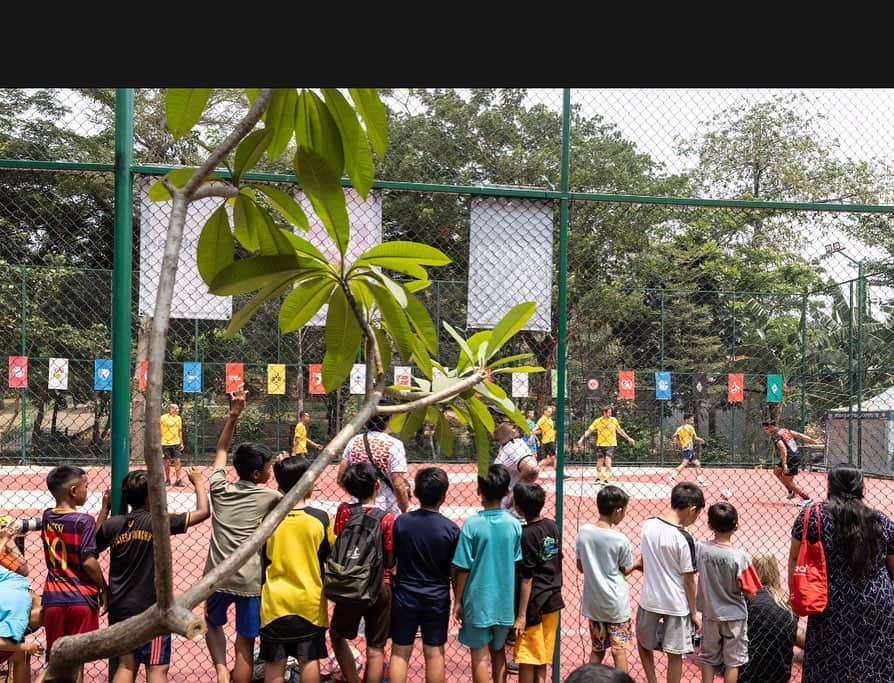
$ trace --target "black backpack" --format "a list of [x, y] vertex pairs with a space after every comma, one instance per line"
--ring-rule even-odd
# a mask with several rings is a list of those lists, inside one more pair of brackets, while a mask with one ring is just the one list
[[351, 503], [350, 515], [343, 529], [336, 539], [331, 553], [324, 566], [323, 591], [328, 599], [337, 604], [365, 607], [370, 607], [377, 601], [384, 583], [384, 555], [381, 522], [386, 512], [374, 506], [367, 515], [360, 503]]

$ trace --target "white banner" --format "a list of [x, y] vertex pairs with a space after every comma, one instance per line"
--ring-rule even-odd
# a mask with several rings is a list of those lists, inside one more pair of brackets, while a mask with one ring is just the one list
[[68, 390], [69, 364], [69, 360], [64, 358], [49, 358], [48, 389], [63, 390]]
[[[346, 267], [353, 263], [362, 253], [382, 242], [382, 212], [381, 193], [377, 190], [371, 190], [365, 200], [352, 188], [344, 188], [346, 205], [350, 228], [350, 237], [345, 255]], [[316, 247], [333, 263], [337, 263], [341, 257], [337, 246], [330, 237], [325, 226], [314, 213], [311, 201], [300, 188], [296, 190], [295, 197], [307, 215], [310, 227], [305, 235], [299, 231], [295, 233], [303, 236]], [[325, 327], [328, 305], [324, 305], [308, 322], [307, 325]]]
[[529, 378], [527, 373], [515, 373], [511, 375], [512, 381], [512, 397], [528, 397], [529, 395], [528, 380]]
[[394, 366], [393, 370], [394, 372], [394, 385], [409, 387], [412, 386], [412, 366]]
[[360, 395], [365, 394], [366, 374], [366, 364], [354, 364], [350, 374], [349, 390], [350, 394]]
[[[199, 236], [206, 220], [223, 203], [222, 198], [212, 198], [199, 199], [189, 204], [184, 230], [170, 314], [171, 318], [187, 318], [229, 320], [232, 315], [232, 298], [212, 295], [198, 273], [196, 255]], [[155, 178], [143, 177], [140, 184], [141, 217], [140, 222], [140, 253], [139, 316], [154, 316], [158, 283], [170, 215], [170, 202], [151, 202], [148, 197], [148, 191]], [[228, 206], [228, 215], [233, 214]]]
[[551, 201], [508, 198], [478, 198], [472, 201], [470, 220], [470, 235], [467, 328], [490, 329], [514, 306], [526, 300], [538, 303], [535, 311], [523, 329], [548, 332], [551, 328], [551, 295], [553, 260], [553, 210]]

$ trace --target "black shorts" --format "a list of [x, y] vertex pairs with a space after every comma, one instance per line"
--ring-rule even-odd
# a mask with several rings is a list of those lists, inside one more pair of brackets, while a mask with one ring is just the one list
[[556, 455], [556, 444], [555, 440], [550, 442], [541, 444], [541, 449], [543, 458], [554, 456]]
[[[801, 461], [800, 456], [789, 456], [787, 459], [788, 470], [783, 469], [783, 476], [794, 476], [798, 474]], [[778, 467], [783, 468], [781, 460], [777, 465]]]
[[358, 634], [359, 623], [362, 617], [365, 622], [365, 635], [368, 646], [383, 648], [387, 642], [390, 633], [392, 598], [390, 584], [384, 584], [383, 588], [376, 603], [370, 607], [366, 608], [340, 604], [335, 604], [330, 622], [330, 630], [348, 640], [354, 640]]
[[393, 594], [392, 611], [400, 616], [396, 619], [392, 619], [390, 633], [394, 645], [413, 645], [417, 632], [421, 627], [422, 644], [430, 646], [443, 646], [447, 640], [450, 615], [450, 601], [449, 594], [442, 600], [407, 592], [397, 589]]
[[182, 451], [179, 445], [170, 445], [168, 446], [162, 446], [163, 458], [167, 460], [179, 459]]
[[260, 629], [260, 644], [259, 659], [266, 662], [275, 662], [291, 656], [300, 661], [307, 661], [324, 659], [328, 657], [325, 642], [326, 628], [318, 626], [297, 615], [291, 615], [277, 619]]
[[614, 454], [616, 447], [612, 446], [597, 446], [595, 450], [596, 450], [597, 459], [608, 458], [612, 458]]

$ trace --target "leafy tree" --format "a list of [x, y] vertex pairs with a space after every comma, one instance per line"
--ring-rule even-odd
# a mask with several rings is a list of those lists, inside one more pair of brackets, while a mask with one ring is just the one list
[[[286, 494], [242, 548], [180, 596], [174, 596], [166, 502], [157, 430], [148, 430], [145, 459], [149, 473], [158, 603], [144, 613], [103, 631], [62, 638], [54, 646], [46, 681], [73, 680], [78, 663], [125, 652], [166, 630], [194, 637], [205, 625], [190, 610], [212, 592], [215, 582], [253, 555], [330, 461], [373, 414], [391, 414], [395, 431], [412, 435], [424, 419], [437, 424], [436, 436], [445, 451], [454, 443], [445, 411], [472, 429], [479, 457], [479, 471], [487, 470], [489, 433], [494, 425], [488, 406], [500, 409], [527, 432], [523, 416], [499, 386], [488, 379], [488, 374], [541, 371], [539, 367], [512, 365], [531, 354], [501, 356], [501, 350], [533, 314], [535, 303], [518, 304], [491, 330], [479, 332], [465, 339], [444, 323], [460, 350], [450, 371], [434, 378], [433, 368], [445, 369], [437, 359], [437, 337], [429, 314], [414, 294], [430, 284], [427, 268], [448, 264], [449, 259], [436, 248], [408, 241], [385, 242], [364, 252], [352, 265], [344, 261], [350, 230], [340, 179], [344, 171], [362, 196], [369, 192], [372, 181], [371, 145], [383, 156], [387, 139], [384, 108], [375, 90], [350, 89], [352, 104], [336, 90], [263, 89], [246, 92], [251, 106], [232, 132], [224, 137], [197, 168], [175, 169], [155, 184], [149, 196], [158, 201], [171, 200], [171, 215], [149, 344], [146, 424], [156, 424], [161, 414], [162, 365], [179, 249], [188, 202], [204, 197], [221, 197], [221, 205], [205, 223], [198, 245], [198, 270], [212, 292], [223, 295], [256, 294], [232, 318], [228, 333], [236, 333], [263, 304], [287, 293], [279, 309], [279, 327], [284, 333], [301, 328], [323, 305], [327, 304], [322, 384], [331, 391], [345, 381], [359, 350], [368, 363], [366, 395], [354, 418], [331, 440], [296, 487]], [[292, 161], [297, 177], [340, 255], [332, 262], [307, 240], [279, 224], [306, 230], [308, 218], [289, 194], [241, 180], [264, 155], [277, 160], [294, 136], [296, 148]], [[190, 133], [211, 98], [211, 89], [168, 89], [165, 100], [166, 123], [176, 138]], [[386, 375], [393, 354], [415, 363], [421, 375], [410, 390], [388, 386]], [[220, 162], [229, 165], [232, 182], [209, 178]], [[237, 259], [234, 237], [248, 255]], [[233, 226], [224, 207], [225, 200], [233, 206]], [[386, 394], [399, 402], [395, 405], [380, 404]], [[391, 273], [410, 279], [398, 282]], [[254, 128], [263, 117], [264, 128]]]

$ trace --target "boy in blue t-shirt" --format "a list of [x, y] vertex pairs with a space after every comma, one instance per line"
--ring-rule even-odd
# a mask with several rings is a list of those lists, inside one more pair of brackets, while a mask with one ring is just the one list
[[450, 566], [460, 533], [459, 527], [440, 513], [439, 509], [445, 500], [449, 484], [446, 472], [438, 467], [426, 467], [416, 472], [414, 483], [414, 492], [420, 503], [420, 509], [400, 515], [395, 521], [393, 535], [397, 565], [392, 598], [392, 613], [401, 615], [401, 619], [392, 619], [391, 626], [392, 647], [388, 670], [388, 678], [391, 683], [406, 683], [407, 669], [417, 631], [421, 628], [427, 680], [443, 680], [445, 664], [444, 657], [444, 645], [447, 639], [450, 610]]
[[516, 562], [521, 561], [521, 524], [501, 507], [501, 501], [508, 491], [510, 476], [505, 466], [493, 463], [489, 468], [487, 478], [478, 477], [478, 492], [484, 509], [464, 522], [452, 564], [455, 572], [455, 600], [454, 615], [461, 624], [458, 640], [471, 649], [472, 677], [473, 683], [486, 683], [491, 678], [488, 674], [488, 658], [493, 668], [493, 681], [505, 681], [506, 674], [505, 641], [515, 621], [513, 590], [506, 590], [510, 577], [514, 579]]

